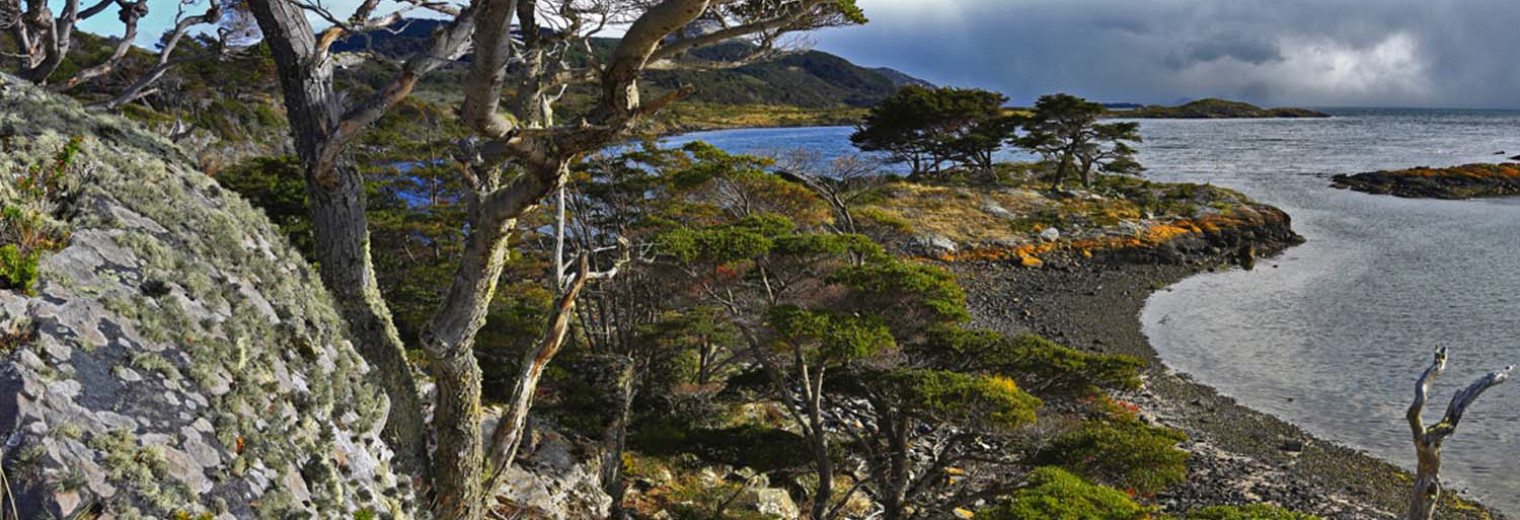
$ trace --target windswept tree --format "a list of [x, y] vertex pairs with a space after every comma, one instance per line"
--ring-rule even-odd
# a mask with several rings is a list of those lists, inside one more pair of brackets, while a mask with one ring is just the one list
[[863, 151], [886, 152], [894, 162], [908, 163], [916, 176], [938, 172], [946, 161], [953, 161], [963, 166], [987, 171], [991, 169], [993, 155], [1016, 128], [1016, 121], [1004, 113], [1003, 105], [1009, 100], [1001, 94], [977, 89], [939, 88], [934, 89], [910, 84], [870, 110], [864, 121], [851, 136], [851, 141]]
[[[790, 33], [866, 21], [852, 0], [476, 0], [461, 8], [422, 0], [403, 2], [398, 10], [384, 13], [378, 0], [366, 0], [344, 17], [315, 4], [291, 0], [249, 0], [277, 66], [292, 136], [306, 179], [316, 245], [315, 258], [326, 286], [333, 292], [366, 358], [381, 371], [392, 409], [385, 437], [402, 451], [402, 467], [430, 474], [435, 517], [474, 519], [483, 516], [486, 489], [494, 489], [518, 449], [537, 382], [564, 341], [578, 293], [592, 277], [588, 250], [568, 264], [561, 256], [549, 277], [557, 291], [544, 337], [524, 356], [506, 413], [488, 444], [481, 434], [481, 372], [472, 347], [501, 279], [510, 237], [519, 219], [564, 185], [572, 160], [617, 142], [638, 122], [688, 94], [683, 88], [652, 100], [643, 100], [638, 79], [652, 68], [721, 67], [735, 63], [693, 62], [688, 51], [735, 40], [746, 41], [754, 54], [768, 54]], [[467, 185], [467, 236], [450, 287], [419, 341], [438, 389], [433, 425], [438, 447], [430, 454], [416, 385], [404, 356], [404, 346], [378, 289], [369, 250], [364, 177], [343, 158], [346, 147], [411, 92], [424, 76], [462, 56], [468, 44], [472, 52], [459, 115], [476, 137], [458, 150], [459, 170]], [[342, 92], [334, 82], [333, 43], [391, 26], [408, 10], [424, 9], [449, 18], [420, 52], [395, 60], [396, 75], [370, 94]], [[591, 108], [567, 124], [556, 118], [556, 104], [570, 87], [595, 92]], [[616, 26], [624, 35], [608, 54], [592, 52], [591, 37]], [[686, 31], [695, 21], [720, 28], [710, 32]], [[309, 14], [329, 25], [318, 33], [308, 21]]]
[[1058, 188], [1065, 182], [1066, 176], [1074, 170], [1079, 173], [1084, 186], [1092, 187], [1097, 173], [1135, 174], [1143, 169], [1134, 159], [1135, 150], [1129, 143], [1140, 143], [1139, 124], [1134, 122], [1100, 123], [1099, 118], [1107, 111], [1102, 105], [1068, 94], [1043, 95], [1037, 102], [1034, 113], [1020, 121], [1023, 134], [1011, 139], [1012, 143], [1036, 153], [1055, 165], [1053, 188]]
[[[0, 0], [0, 30], [9, 34], [12, 41], [10, 53], [17, 61], [16, 72], [22, 78], [60, 92], [69, 91], [122, 71], [134, 51], [139, 35], [139, 23], [150, 14], [150, 0], [102, 0], [84, 7], [79, 0], [65, 0], [60, 12], [54, 13], [50, 2], [43, 0]], [[245, 7], [236, 0], [193, 0], [174, 3], [174, 26], [160, 38], [154, 64], [101, 104], [109, 109], [137, 99], [172, 68], [185, 62], [221, 56], [249, 37], [247, 19], [238, 12]], [[61, 78], [57, 77], [64, 63], [91, 55], [88, 50], [76, 48], [78, 24], [106, 12], [112, 12], [112, 7], [123, 27], [109, 54], [92, 63], [77, 63], [76, 70]], [[189, 39], [196, 39], [204, 52], [182, 53], [180, 44]], [[217, 30], [207, 32], [216, 36], [195, 36], [195, 32], [213, 28]], [[168, 9], [169, 0], [161, 0], [155, 4], [160, 9]]]

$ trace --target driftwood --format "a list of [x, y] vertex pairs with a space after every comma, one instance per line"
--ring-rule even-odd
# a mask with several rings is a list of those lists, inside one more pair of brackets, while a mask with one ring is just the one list
[[1410, 425], [1418, 462], [1407, 520], [1430, 520], [1433, 516], [1442, 489], [1439, 477], [1441, 462], [1441, 447], [1444, 441], [1454, 433], [1467, 409], [1485, 391], [1508, 380], [1513, 365], [1480, 378], [1454, 396], [1440, 422], [1427, 427], [1422, 418], [1430, 383], [1439, 377], [1445, 367], [1447, 356], [1446, 347], [1436, 349], [1433, 362], [1417, 380], [1415, 397], [1407, 413], [1407, 419]]

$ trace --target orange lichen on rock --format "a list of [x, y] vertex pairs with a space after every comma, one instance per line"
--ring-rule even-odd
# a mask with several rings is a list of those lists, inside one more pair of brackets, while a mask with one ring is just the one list
[[1395, 175], [1429, 177], [1462, 177], [1478, 179], [1489, 178], [1520, 178], [1520, 163], [1504, 163], [1500, 164], [1475, 163], [1443, 168], [1420, 167], [1401, 170], [1378, 172], [1387, 175]]

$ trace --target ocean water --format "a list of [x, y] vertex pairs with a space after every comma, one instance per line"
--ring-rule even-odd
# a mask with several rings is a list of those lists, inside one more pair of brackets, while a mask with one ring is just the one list
[[[1217, 120], [1143, 120], [1140, 158], [1150, 179], [1221, 184], [1288, 211], [1307, 243], [1259, 263], [1256, 271], [1233, 270], [1197, 275], [1152, 296], [1142, 314], [1145, 331], [1168, 365], [1256, 408], [1281, 417], [1317, 434], [1410, 468], [1415, 458], [1404, 417], [1416, 378], [1438, 345], [1452, 351], [1446, 374], [1435, 386], [1426, 422], [1436, 422], [1454, 391], [1487, 372], [1520, 362], [1520, 198], [1461, 201], [1409, 200], [1329, 189], [1329, 175], [1382, 169], [1498, 161], [1520, 153], [1520, 112], [1494, 111], [1347, 109], [1329, 119]], [[1444, 474], [1450, 488], [1463, 489], [1506, 511], [1520, 511], [1520, 424], [1520, 380], [1491, 390], [1469, 411], [1457, 434], [1446, 443]], [[673, 144], [700, 138], [732, 152], [752, 153], [806, 148], [827, 156], [851, 153], [848, 127], [703, 132], [670, 139]], [[1020, 153], [1004, 152], [1003, 159], [1023, 159]]]

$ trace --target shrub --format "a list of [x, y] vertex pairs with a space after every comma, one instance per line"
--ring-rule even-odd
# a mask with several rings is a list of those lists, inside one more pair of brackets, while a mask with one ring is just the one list
[[1149, 518], [1150, 513], [1148, 509], [1133, 502], [1128, 495], [1118, 490], [1088, 483], [1079, 477], [1058, 468], [1043, 467], [1034, 471], [1028, 479], [1029, 487], [1017, 491], [1007, 503], [977, 513], [974, 518], [994, 520], [1139, 520]]
[[1076, 431], [1060, 436], [1046, 449], [1036, 455], [1035, 464], [1059, 466], [1097, 482], [1149, 495], [1162, 491], [1167, 487], [1185, 480], [1187, 453], [1177, 448], [1176, 444], [1187, 439], [1186, 435], [1176, 430], [1146, 425], [1135, 419], [1121, 417], [1113, 419], [1088, 422]]
[[685, 453], [694, 454], [708, 462], [740, 467], [748, 467], [764, 473], [805, 467], [812, 461], [806, 442], [801, 436], [787, 431], [753, 424], [717, 429], [686, 429], [668, 422], [651, 422], [640, 426], [631, 439], [631, 446], [642, 453], [658, 456], [669, 456]]
[[1321, 520], [1316, 516], [1292, 512], [1276, 506], [1264, 504], [1254, 504], [1242, 506], [1214, 506], [1193, 510], [1185, 515], [1184, 520]]
[[[37, 265], [43, 252], [59, 250], [66, 245], [69, 234], [66, 226], [55, 219], [58, 201], [66, 191], [67, 177], [80, 150], [82, 140], [76, 137], [63, 144], [52, 157], [41, 163], [18, 167], [4, 188], [0, 190], [0, 245], [0, 283], [5, 288], [30, 293], [37, 278]], [[21, 153], [12, 149], [8, 141], [3, 144], [5, 154]]]
[[982, 369], [1011, 375], [1019, 379], [1027, 389], [1037, 394], [1092, 394], [1099, 388], [1130, 389], [1140, 386], [1139, 371], [1144, 362], [1133, 356], [1096, 354], [1084, 352], [1061, 345], [1038, 336], [1026, 334], [1004, 340], [979, 352], [965, 353], [980, 357]]
[[0, 247], [0, 286], [29, 294], [33, 294], [33, 286], [38, 276], [37, 267], [40, 255], [36, 253], [28, 254], [23, 254], [17, 244], [8, 244]]

